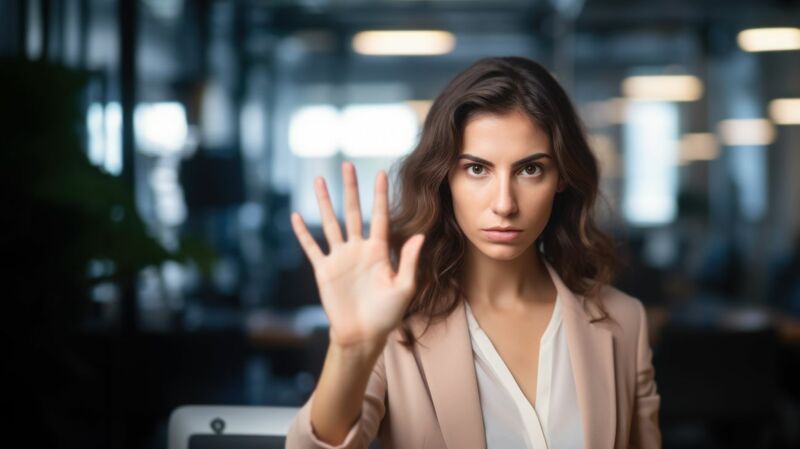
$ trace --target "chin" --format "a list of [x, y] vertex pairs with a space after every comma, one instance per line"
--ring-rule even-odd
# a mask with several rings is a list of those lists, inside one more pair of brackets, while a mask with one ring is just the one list
[[478, 247], [480, 252], [484, 254], [485, 256], [495, 260], [508, 261], [513, 260], [525, 253], [527, 246], [516, 244], [503, 244], [485, 243]]

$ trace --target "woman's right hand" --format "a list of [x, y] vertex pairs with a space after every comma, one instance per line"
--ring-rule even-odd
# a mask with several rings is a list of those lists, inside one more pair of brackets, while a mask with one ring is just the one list
[[333, 209], [324, 179], [320, 177], [315, 178], [315, 190], [321, 214], [323, 230], [330, 250], [326, 256], [315, 241], [298, 213], [292, 212], [291, 221], [294, 232], [313, 267], [323, 307], [329, 320], [331, 343], [343, 347], [381, 344], [392, 330], [400, 323], [414, 292], [416, 266], [425, 235], [417, 234], [408, 239], [402, 247], [396, 274], [390, 262], [388, 240], [389, 234], [388, 185], [387, 174], [381, 169], [376, 178], [370, 238], [363, 239], [357, 180], [354, 164], [345, 161], [342, 165], [345, 193], [345, 218], [347, 237], [345, 241]]

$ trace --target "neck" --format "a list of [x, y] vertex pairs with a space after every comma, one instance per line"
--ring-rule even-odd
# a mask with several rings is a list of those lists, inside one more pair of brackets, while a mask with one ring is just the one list
[[465, 266], [465, 291], [470, 305], [510, 311], [548, 304], [555, 300], [555, 287], [536, 247], [533, 244], [529, 250], [513, 260], [496, 260], [488, 257], [473, 246], [467, 254]]

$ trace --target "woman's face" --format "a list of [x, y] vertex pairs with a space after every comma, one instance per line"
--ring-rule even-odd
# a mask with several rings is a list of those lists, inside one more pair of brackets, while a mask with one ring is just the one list
[[[522, 112], [516, 111], [501, 115], [480, 114], [469, 120], [465, 126], [463, 144], [457, 164], [449, 173], [448, 178], [456, 221], [472, 246], [488, 257], [499, 260], [513, 260], [526, 251], [536, 240], [548, 222], [556, 192], [561, 189], [562, 184], [550, 146], [549, 136]], [[518, 232], [492, 232], [487, 229], [496, 228], [513, 228]]]

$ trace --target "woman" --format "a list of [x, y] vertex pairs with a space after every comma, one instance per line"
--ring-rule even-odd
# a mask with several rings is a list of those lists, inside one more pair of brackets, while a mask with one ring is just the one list
[[372, 221], [368, 238], [363, 237], [355, 167], [344, 162], [346, 241], [339, 227], [323, 178], [314, 180], [330, 254], [323, 254], [297, 213], [292, 214], [292, 227], [313, 266], [324, 309], [330, 321], [330, 344], [317, 387], [295, 418], [287, 436], [287, 448], [362, 448], [377, 436], [382, 448], [660, 448], [659, 407], [642, 303], [609, 286], [616, 263], [612, 243], [595, 225], [591, 215], [598, 188], [598, 168], [566, 92], [543, 67], [525, 58], [507, 57], [481, 59], [452, 80], [431, 106], [418, 147], [400, 163], [398, 199], [390, 221], [387, 174], [380, 172], [376, 178]]

